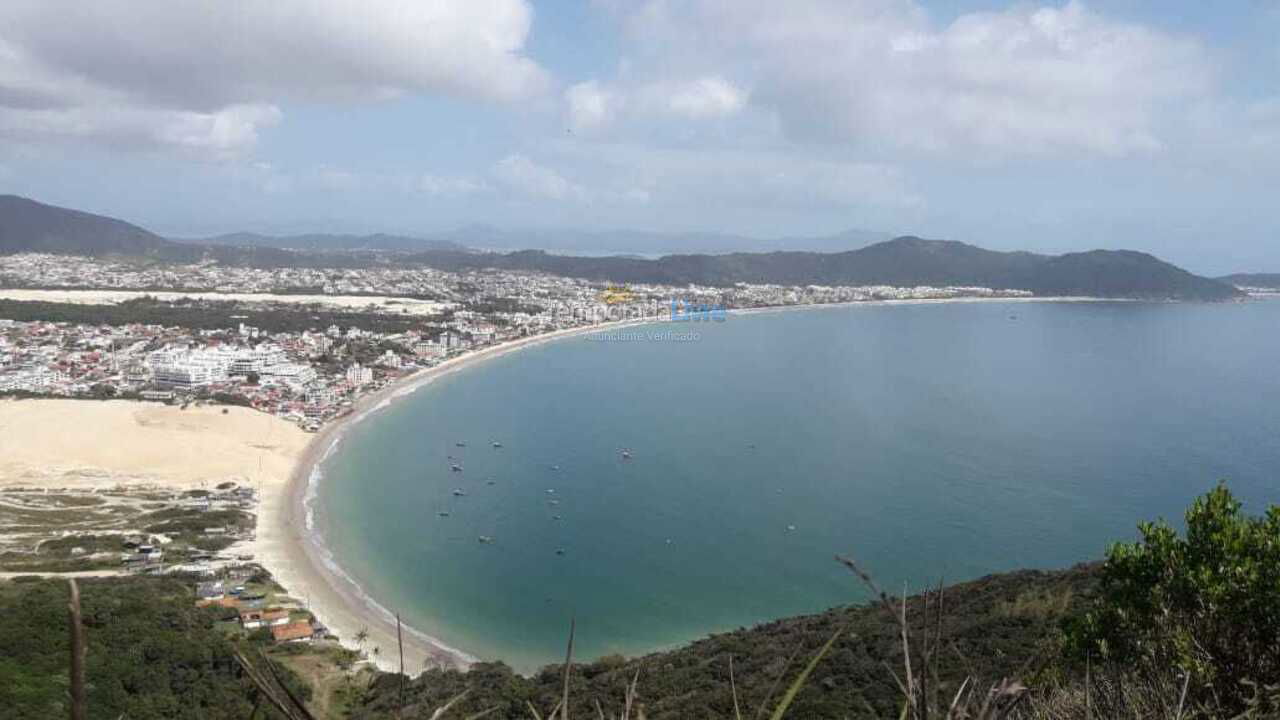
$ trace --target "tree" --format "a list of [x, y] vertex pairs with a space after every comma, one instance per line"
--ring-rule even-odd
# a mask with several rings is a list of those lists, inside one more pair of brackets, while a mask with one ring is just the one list
[[1139, 524], [1142, 539], [1135, 543], [1117, 543], [1109, 549], [1102, 576], [1100, 596], [1095, 607], [1067, 628], [1067, 648], [1077, 658], [1154, 672], [1179, 669], [1186, 674], [1190, 698], [1221, 703], [1221, 710], [1237, 712], [1248, 702], [1249, 682], [1265, 687], [1280, 684], [1280, 506], [1272, 505], [1262, 517], [1247, 516], [1225, 485], [1221, 484], [1194, 502], [1185, 514], [1186, 532], [1184, 537], [1162, 520]]

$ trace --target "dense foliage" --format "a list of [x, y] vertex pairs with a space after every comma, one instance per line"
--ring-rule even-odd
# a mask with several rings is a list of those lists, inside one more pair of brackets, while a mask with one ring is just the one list
[[432, 326], [443, 318], [437, 317], [331, 311], [318, 306], [265, 310], [249, 309], [236, 302], [218, 301], [163, 302], [148, 296], [115, 304], [86, 304], [31, 301], [0, 300], [0, 318], [23, 322], [37, 321], [120, 326], [134, 323], [186, 328], [194, 330], [219, 330], [237, 327], [240, 322], [272, 333], [323, 330], [332, 325], [341, 327], [358, 326], [371, 332], [398, 333], [412, 330], [439, 332]]
[[1113, 545], [1101, 573], [1101, 593], [1098, 604], [1069, 629], [1069, 647], [1080, 661], [1086, 657], [1109, 664], [1156, 674], [1173, 669], [1190, 675], [1189, 696], [1196, 705], [1210, 704], [1224, 711], [1239, 712], [1255, 694], [1254, 687], [1280, 686], [1280, 506], [1271, 506], [1263, 517], [1247, 516], [1225, 485], [1221, 485], [1195, 501], [1185, 514], [1186, 532], [1183, 536], [1163, 521], [1140, 524], [1141, 541]]
[[[188, 719], [193, 720], [242, 720], [250, 716], [256, 696], [232, 657], [232, 640], [215, 626], [219, 610], [194, 608], [191, 586], [175, 579], [141, 578], [85, 580], [80, 581], [85, 633], [88, 645], [86, 673], [89, 719], [115, 720], [122, 717], [132, 720]], [[67, 716], [69, 641], [67, 605], [69, 594], [66, 581], [29, 578], [0, 583], [0, 717], [37, 720]]]

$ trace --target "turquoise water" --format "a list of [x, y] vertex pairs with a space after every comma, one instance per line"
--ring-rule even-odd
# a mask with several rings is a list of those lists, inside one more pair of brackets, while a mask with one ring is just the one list
[[561, 655], [570, 616], [577, 617], [579, 657], [642, 653], [721, 630], [864, 599], [857, 582], [831, 559], [835, 553], [851, 553], [889, 588], [959, 580], [1017, 567], [1058, 567], [1101, 556], [1109, 540], [1133, 538], [1135, 522], [1157, 516], [1177, 518], [1190, 499], [1224, 477], [1253, 510], [1280, 499], [1280, 301], [1217, 305], [1114, 303], [986, 303], [843, 307], [742, 316], [695, 327], [699, 340], [607, 342], [578, 337], [513, 353], [449, 375], [354, 426], [325, 467], [319, 525], [338, 560], [384, 606], [401, 611], [411, 625], [484, 659], [502, 659], [525, 670]]

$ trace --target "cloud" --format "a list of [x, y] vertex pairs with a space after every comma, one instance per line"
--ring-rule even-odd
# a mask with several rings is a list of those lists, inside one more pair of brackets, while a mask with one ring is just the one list
[[816, 158], [790, 151], [742, 148], [658, 148], [637, 143], [561, 142], [554, 150], [570, 164], [592, 167], [601, 177], [626, 177], [643, 195], [643, 202], [672, 206], [696, 205], [717, 207], [762, 208], [846, 209], [874, 207], [908, 210], [920, 207], [924, 202], [900, 169], [889, 164]]
[[533, 18], [527, 0], [471, 0], [467, 2], [388, 0], [346, 0], [316, 4], [297, 0], [250, 0], [232, 3], [140, 3], [129, 0], [106, 0], [69, 6], [35, 0], [9, 0], [0, 6], [0, 132], [19, 137], [66, 136], [112, 140], [124, 137], [156, 144], [225, 153], [252, 147], [260, 129], [280, 122], [282, 102], [363, 102], [419, 93], [438, 93], [483, 101], [514, 102], [546, 91], [548, 74], [522, 52]]
[[672, 86], [658, 86], [649, 91], [666, 95], [666, 105], [670, 112], [693, 119], [699, 119], [732, 115], [740, 110], [745, 106], [747, 99], [746, 93], [722, 77], [716, 76], [708, 76]]
[[513, 154], [505, 157], [494, 166], [493, 173], [495, 178], [506, 187], [533, 198], [556, 200], [584, 199], [587, 194], [585, 188], [568, 180], [557, 171], [551, 168], [537, 164], [524, 155]]
[[417, 188], [421, 192], [432, 197], [469, 195], [490, 190], [489, 185], [482, 180], [463, 177], [451, 177], [435, 175], [427, 173], [418, 178]]
[[[1107, 17], [1073, 1], [1059, 7], [1020, 4], [1002, 11], [963, 14], [948, 24], [938, 24], [914, 0], [798, 0], [783, 4], [768, 0], [693, 0], [681, 3], [650, 0], [618, 7], [627, 36], [634, 43], [632, 75], [690, 73], [709, 79], [728, 67], [751, 87], [749, 106], [777, 118], [788, 137], [802, 142], [854, 146], [879, 151], [961, 152], [982, 155], [1080, 151], [1109, 156], [1158, 151], [1168, 143], [1163, 134], [1181, 104], [1210, 94], [1215, 63], [1198, 41]], [[671, 105], [693, 116], [743, 108], [749, 98], [734, 86], [705, 80], [671, 96]]]
[[618, 92], [603, 87], [594, 80], [571, 85], [564, 93], [570, 127], [579, 130], [593, 130], [602, 126], [610, 120], [621, 104], [622, 100]]

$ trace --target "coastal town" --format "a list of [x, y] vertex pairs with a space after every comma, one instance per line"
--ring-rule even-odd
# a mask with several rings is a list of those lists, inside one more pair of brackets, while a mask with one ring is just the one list
[[349, 410], [356, 399], [407, 375], [470, 352], [523, 338], [620, 321], [711, 321], [729, 310], [852, 302], [1030, 296], [1030, 292], [969, 287], [845, 287], [736, 284], [731, 287], [635, 285], [619, 288], [603, 283], [536, 273], [491, 270], [454, 273], [419, 267], [246, 269], [209, 263], [147, 266], [110, 260], [30, 253], [0, 256], [0, 395], [115, 398], [183, 404], [194, 402], [242, 405], [286, 419], [312, 432]]

